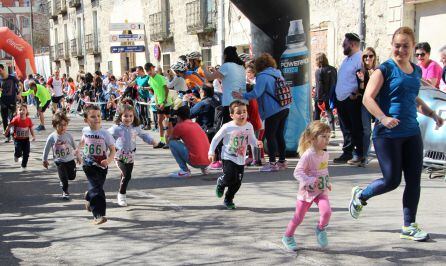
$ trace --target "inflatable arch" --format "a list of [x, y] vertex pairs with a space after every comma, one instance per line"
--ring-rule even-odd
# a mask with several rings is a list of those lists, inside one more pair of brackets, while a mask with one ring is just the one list
[[23, 39], [18, 36], [12, 31], [6, 27], [0, 27], [0, 49], [5, 51], [13, 57], [14, 57], [17, 76], [20, 79], [24, 79], [27, 75], [35, 73], [35, 66], [33, 50], [32, 46]]

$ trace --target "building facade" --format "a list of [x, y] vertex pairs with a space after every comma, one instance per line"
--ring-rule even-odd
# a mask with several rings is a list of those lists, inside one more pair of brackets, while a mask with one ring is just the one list
[[[271, 39], [255, 26], [228, 0], [109, 0], [51, 0], [47, 2], [49, 17], [52, 69], [58, 69], [74, 77], [80, 69], [89, 73], [98, 70], [110, 70], [118, 77], [129, 68], [151, 62], [166, 69], [177, 60], [179, 56], [192, 51], [200, 51], [203, 56], [203, 62], [207, 65], [221, 64], [221, 40], [224, 39], [224, 44], [237, 46], [239, 52], [251, 53], [255, 55], [272, 47]], [[391, 37], [394, 30], [401, 26], [410, 26], [415, 30], [417, 41], [428, 41], [432, 47], [432, 58], [438, 59], [437, 50], [446, 43], [442, 33], [442, 22], [446, 21], [446, 0], [363, 0], [364, 8], [365, 46], [375, 47], [380, 61], [384, 61], [389, 57]], [[331, 64], [338, 66], [344, 57], [341, 46], [346, 32], [359, 32], [360, 0], [310, 0], [310, 20], [311, 28], [309, 44], [313, 55], [318, 52], [326, 53]], [[112, 35], [129, 33], [145, 35], [141, 40], [130, 42], [117, 42], [111, 39]], [[144, 52], [111, 53], [111, 46], [144, 46]], [[142, 28], [124, 29], [110, 28], [119, 23], [142, 24]], [[221, 2], [224, 7], [222, 13]]]

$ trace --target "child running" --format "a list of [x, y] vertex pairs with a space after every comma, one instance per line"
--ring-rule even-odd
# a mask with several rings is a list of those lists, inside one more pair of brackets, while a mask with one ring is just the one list
[[[78, 154], [82, 154], [83, 169], [86, 175], [89, 184], [88, 186], [88, 190], [85, 194], [86, 205], [86, 209], [92, 212], [94, 218], [93, 223], [98, 225], [106, 222], [106, 199], [103, 187], [107, 175], [108, 165], [112, 162], [116, 152], [113, 137], [105, 130], [101, 129], [101, 113], [100, 108], [96, 105], [90, 105], [84, 108], [84, 120], [88, 126], [83, 128], [80, 143], [78, 149]], [[107, 157], [107, 149], [109, 153]]]
[[225, 188], [229, 187], [225, 195], [224, 204], [228, 209], [235, 209], [236, 207], [233, 201], [235, 195], [239, 189], [243, 178], [246, 152], [248, 144], [253, 148], [258, 147], [263, 148], [262, 142], [257, 140], [252, 124], [247, 121], [247, 104], [239, 100], [235, 100], [229, 105], [230, 115], [233, 120], [223, 125], [212, 140], [208, 154], [210, 162], [215, 161], [215, 150], [220, 141], [223, 140], [223, 146], [221, 154], [223, 165], [223, 176], [218, 178], [216, 188], [216, 195], [220, 198], [223, 196]]
[[318, 243], [322, 247], [328, 246], [327, 235], [325, 229], [328, 224], [331, 214], [331, 208], [329, 202], [327, 190], [331, 190], [328, 173], [328, 160], [329, 156], [326, 150], [330, 137], [331, 130], [329, 126], [319, 121], [313, 121], [306, 129], [300, 138], [298, 151], [301, 157], [294, 171], [294, 177], [300, 182], [298, 192], [295, 213], [293, 219], [289, 222], [286, 232], [282, 239], [283, 243], [288, 250], [297, 251], [297, 246], [294, 237], [295, 230], [302, 222], [308, 210], [314, 201], [318, 205], [320, 214], [320, 219], [316, 229], [316, 235]]
[[43, 165], [47, 170], [49, 165], [48, 156], [50, 149], [52, 149], [54, 161], [56, 165], [60, 181], [60, 185], [62, 189], [62, 200], [70, 200], [70, 195], [68, 191], [68, 180], [74, 180], [76, 176], [76, 166], [74, 153], [76, 145], [72, 136], [67, 130], [69, 119], [65, 112], [57, 111], [54, 115], [52, 121], [52, 125], [56, 130], [48, 136], [43, 153]]
[[18, 115], [13, 118], [5, 130], [4, 137], [9, 137], [11, 127], [15, 128], [14, 129], [13, 134], [15, 149], [14, 156], [14, 160], [16, 163], [21, 156], [22, 158], [21, 167], [24, 172], [27, 166], [28, 161], [30, 152], [30, 145], [29, 136], [31, 132], [32, 140], [33, 141], [35, 140], [35, 136], [31, 119], [28, 117], [29, 113], [26, 104], [21, 104], [17, 107]]
[[134, 159], [136, 148], [136, 136], [138, 136], [145, 142], [149, 144], [156, 145], [155, 141], [153, 139], [149, 134], [145, 134], [139, 126], [140, 124], [136, 114], [134, 106], [127, 104], [121, 104], [118, 109], [118, 115], [115, 121], [116, 124], [107, 131], [113, 136], [116, 141], [116, 148], [115, 161], [121, 172], [121, 181], [119, 191], [117, 197], [118, 205], [123, 207], [127, 206], [126, 195], [127, 186], [130, 180], [134, 164]]

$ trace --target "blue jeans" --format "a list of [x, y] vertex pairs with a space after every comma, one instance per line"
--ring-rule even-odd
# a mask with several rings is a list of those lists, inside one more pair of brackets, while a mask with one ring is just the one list
[[371, 140], [371, 116], [370, 114], [364, 105], [362, 105], [361, 110], [361, 117], [363, 129], [363, 149], [364, 157], [367, 158], [369, 153]]
[[107, 173], [107, 169], [103, 169], [95, 166], [88, 166], [84, 165], [83, 168], [88, 181], [88, 192], [84, 200], [90, 201], [90, 207], [94, 217], [96, 218], [99, 216], [105, 216], [106, 212], [106, 198], [105, 193], [103, 188], [106, 178]]
[[190, 162], [189, 156], [189, 152], [183, 142], [176, 140], [170, 140], [169, 143], [169, 147], [172, 154], [179, 166], [181, 170], [185, 171], [189, 171], [187, 164], [188, 164], [195, 168], [205, 168], [208, 166], [206, 165], [201, 166], [193, 165]]

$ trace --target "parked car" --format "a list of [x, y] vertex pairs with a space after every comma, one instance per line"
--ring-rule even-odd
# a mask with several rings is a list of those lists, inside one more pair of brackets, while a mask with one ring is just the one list
[[[433, 120], [423, 115], [419, 114], [417, 118], [419, 122], [424, 145], [424, 157], [423, 164], [426, 168], [428, 173], [432, 175], [432, 171], [438, 170], [443, 171], [443, 176], [446, 171], [446, 126], [438, 128]], [[440, 116], [444, 119], [446, 119], [446, 93], [429, 86], [423, 86], [420, 88], [419, 97]]]

